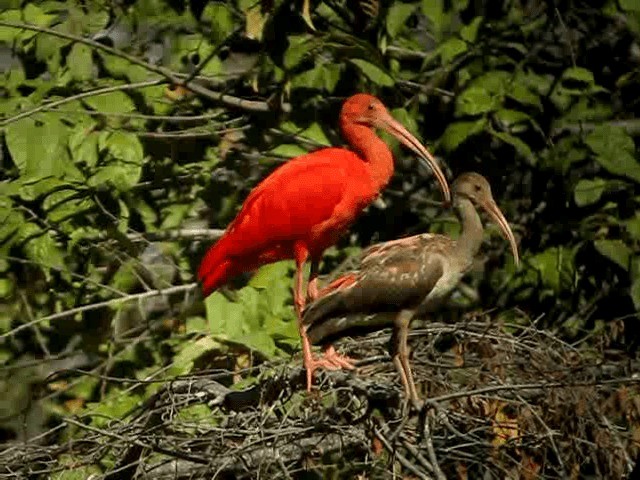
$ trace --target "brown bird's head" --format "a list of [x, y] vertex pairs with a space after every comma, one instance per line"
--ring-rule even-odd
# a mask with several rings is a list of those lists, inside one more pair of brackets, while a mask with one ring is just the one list
[[510, 243], [516, 266], [519, 265], [519, 257], [517, 244], [513, 233], [506, 219], [493, 198], [489, 182], [480, 174], [473, 172], [466, 172], [457, 177], [452, 186], [454, 198], [458, 197], [467, 198], [476, 205], [481, 206], [492, 218], [500, 228], [505, 238]]
[[433, 171], [439, 183], [445, 198], [445, 202], [450, 203], [450, 190], [444, 174], [440, 168], [435, 158], [403, 125], [392, 117], [382, 102], [372, 95], [360, 93], [348, 98], [343, 104], [340, 116], [340, 124], [343, 131], [353, 125], [363, 125], [368, 127], [381, 129], [392, 135], [408, 148], [414, 152], [425, 165]]

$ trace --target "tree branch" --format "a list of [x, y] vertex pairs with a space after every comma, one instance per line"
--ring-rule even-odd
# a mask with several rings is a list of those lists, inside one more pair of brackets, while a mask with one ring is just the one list
[[[162, 76], [172, 84], [180, 85], [203, 97], [216, 102], [222, 103], [228, 106], [254, 112], [270, 112], [273, 108], [265, 101], [257, 101], [240, 98], [211, 90], [194, 81], [185, 82], [174, 72], [167, 68], [155, 65], [116, 49], [90, 39], [44, 27], [29, 24], [12, 22], [0, 20], [0, 26], [19, 29], [23, 29], [51, 35], [73, 41], [82, 43], [98, 50], [114, 55]], [[284, 102], [281, 106], [282, 111], [291, 112], [291, 105]]]

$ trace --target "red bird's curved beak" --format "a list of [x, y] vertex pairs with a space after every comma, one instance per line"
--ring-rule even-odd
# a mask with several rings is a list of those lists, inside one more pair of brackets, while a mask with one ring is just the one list
[[434, 156], [399, 122], [392, 117], [387, 111], [383, 112], [376, 112], [376, 116], [367, 120], [376, 127], [383, 130], [392, 135], [408, 148], [418, 155], [419, 159], [428, 167], [433, 171], [439, 183], [444, 195], [445, 202], [448, 204], [451, 200], [450, 190], [445, 176]]
[[492, 198], [486, 199], [479, 200], [479, 202], [485, 210], [489, 213], [492, 218], [500, 228], [505, 238], [509, 243], [511, 247], [516, 267], [519, 265], [519, 256], [517, 243], [514, 235], [504, 215], [498, 206]]

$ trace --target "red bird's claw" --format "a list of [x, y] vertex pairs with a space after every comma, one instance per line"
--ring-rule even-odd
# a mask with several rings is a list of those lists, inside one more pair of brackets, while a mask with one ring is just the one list
[[347, 356], [341, 355], [332, 346], [327, 348], [324, 352], [324, 358], [330, 362], [334, 365], [339, 369], [346, 369], [351, 370], [356, 368], [354, 364], [353, 364], [356, 360]]
[[305, 361], [304, 364], [306, 370], [307, 376], [307, 391], [311, 391], [313, 380], [313, 375], [316, 370], [320, 369], [333, 370], [337, 370], [341, 368], [334, 363], [324, 358], [320, 358], [316, 359], [312, 358]]

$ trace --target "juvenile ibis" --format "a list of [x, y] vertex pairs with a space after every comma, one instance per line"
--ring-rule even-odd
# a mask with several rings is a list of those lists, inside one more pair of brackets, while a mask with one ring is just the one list
[[314, 369], [320, 368], [354, 368], [347, 358], [339, 355], [330, 344], [325, 346], [324, 357], [314, 358], [301, 321], [301, 313], [306, 301], [303, 277], [303, 265], [311, 260], [311, 272], [307, 293], [311, 299], [317, 295], [317, 266], [324, 250], [335, 243], [354, 221], [359, 213], [376, 198], [389, 181], [394, 169], [393, 157], [389, 148], [374, 132], [375, 128], [385, 130], [410, 149], [433, 170], [443, 192], [446, 202], [450, 202], [450, 192], [446, 179], [435, 159], [415, 137], [390, 115], [380, 100], [368, 94], [355, 94], [345, 101], [340, 112], [340, 124], [342, 135], [351, 148], [325, 148], [293, 159], [278, 168], [253, 189], [222, 237], [206, 253], [199, 268], [198, 277], [206, 296], [238, 274], [255, 269], [262, 265], [290, 258], [295, 260], [297, 271], [295, 276], [294, 301], [302, 343], [304, 363], [307, 375], [307, 390], [311, 388]]
[[461, 232], [457, 241], [445, 235], [426, 233], [371, 246], [363, 252], [358, 268], [341, 276], [319, 292], [318, 298], [303, 311], [303, 324], [311, 344], [323, 344], [327, 339], [339, 337], [358, 329], [384, 328], [390, 324], [394, 327], [393, 344], [393, 360], [402, 380], [407, 398], [417, 407], [419, 401], [409, 363], [408, 332], [410, 323], [414, 317], [433, 312], [445, 301], [461, 279], [470, 269], [483, 241], [483, 226], [475, 205], [481, 206], [493, 218], [510, 244], [517, 266], [520, 260], [516, 241], [507, 221], [492, 197], [490, 185], [484, 177], [476, 173], [463, 173], [452, 184], [453, 206], [461, 224]]

